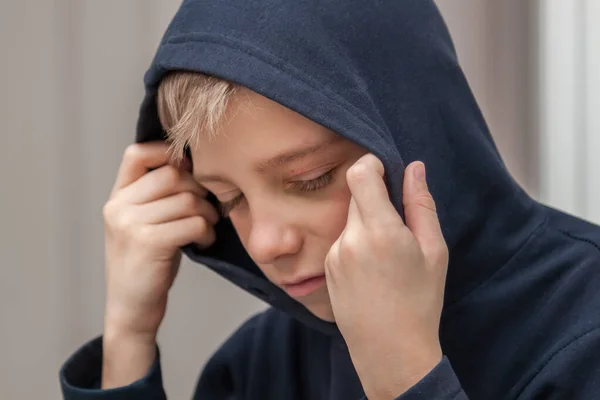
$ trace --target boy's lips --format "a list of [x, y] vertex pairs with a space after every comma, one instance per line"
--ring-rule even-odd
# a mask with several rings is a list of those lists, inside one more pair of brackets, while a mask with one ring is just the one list
[[323, 274], [306, 278], [302, 278], [291, 282], [292, 283], [283, 283], [282, 288], [292, 297], [303, 297], [308, 295], [312, 293], [318, 289], [326, 283], [325, 275]]

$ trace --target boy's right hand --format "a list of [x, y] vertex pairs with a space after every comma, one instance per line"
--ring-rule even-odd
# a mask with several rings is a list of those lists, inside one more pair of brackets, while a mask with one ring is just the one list
[[[217, 210], [206, 199], [207, 191], [193, 180], [191, 173], [191, 161], [187, 160], [178, 166], [169, 163], [168, 144], [163, 141], [130, 145], [125, 152], [112, 193], [103, 210], [105, 227], [106, 292], [104, 342], [119, 342], [118, 348], [125, 343], [144, 343], [153, 347], [159, 326], [165, 314], [168, 294], [177, 272], [181, 259], [180, 247], [194, 242], [202, 247], [209, 247], [215, 240], [214, 224], [218, 222], [219, 216]], [[105, 362], [110, 361], [105, 353]]]

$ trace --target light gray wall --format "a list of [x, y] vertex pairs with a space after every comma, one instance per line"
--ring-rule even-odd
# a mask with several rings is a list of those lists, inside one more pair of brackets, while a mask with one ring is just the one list
[[460, 61], [498, 146], [509, 169], [520, 183], [536, 197], [539, 191], [538, 151], [537, 128], [537, 85], [537, 6], [535, 1], [512, 0], [493, 1], [489, 0], [438, 0], [436, 1], [446, 20], [453, 36]]
[[[102, 331], [103, 295], [103, 232], [101, 210], [110, 190], [124, 147], [131, 142], [142, 89], [141, 79], [161, 34], [179, 2], [172, 0], [58, 0], [50, 1], [0, 1], [0, 89], [0, 120], [3, 140], [0, 149], [0, 251], [3, 263], [0, 276], [0, 399], [60, 398], [57, 377], [59, 365], [80, 345]], [[449, 21], [466, 72], [510, 167], [523, 183], [535, 190], [536, 174], [530, 158], [536, 147], [528, 128], [529, 111], [526, 57], [529, 51], [527, 14], [521, 1], [439, 0], [442, 9]], [[165, 383], [171, 399], [189, 398], [201, 366], [209, 355], [244, 318], [264, 305], [204, 269], [186, 261], [172, 291], [167, 318], [160, 333]]]

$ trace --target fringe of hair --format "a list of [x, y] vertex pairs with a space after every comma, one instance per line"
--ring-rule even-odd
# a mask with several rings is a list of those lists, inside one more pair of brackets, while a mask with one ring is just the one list
[[236, 92], [236, 86], [232, 83], [222, 79], [196, 72], [182, 71], [177, 71], [170, 73], [162, 79], [158, 89], [157, 106], [160, 123], [167, 134], [167, 140], [170, 144], [171, 159], [176, 162], [182, 161], [185, 155], [186, 148], [196, 146], [199, 134], [207, 134], [212, 141], [218, 134], [218, 129], [226, 110], [229, 98]]

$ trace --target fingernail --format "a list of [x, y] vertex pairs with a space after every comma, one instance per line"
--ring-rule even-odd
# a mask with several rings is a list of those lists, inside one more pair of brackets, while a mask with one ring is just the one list
[[424, 164], [421, 162], [417, 162], [414, 168], [413, 167], [413, 172], [414, 176], [418, 181], [426, 183], [426, 173]]

